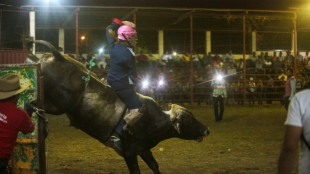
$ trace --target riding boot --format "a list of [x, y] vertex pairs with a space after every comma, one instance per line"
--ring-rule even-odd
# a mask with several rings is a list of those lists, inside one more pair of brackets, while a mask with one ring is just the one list
[[122, 155], [123, 153], [122, 143], [120, 135], [116, 132], [113, 132], [109, 138], [107, 144], [108, 142], [108, 146], [112, 147], [119, 155]]

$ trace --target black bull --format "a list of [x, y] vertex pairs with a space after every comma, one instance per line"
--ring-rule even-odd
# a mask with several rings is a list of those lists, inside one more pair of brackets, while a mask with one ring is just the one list
[[[54, 53], [40, 59], [41, 71], [44, 77], [44, 96], [45, 104], [44, 108], [48, 114], [61, 114], [66, 113], [70, 120], [71, 125], [85, 132], [102, 143], [111, 147], [107, 141], [110, 135], [126, 111], [126, 107], [109, 86], [98, 79], [78, 62], [72, 58], [62, 55], [50, 44], [44, 41], [34, 41], [48, 46]], [[160, 173], [158, 164], [152, 154], [150, 149], [157, 145], [160, 141], [173, 137], [177, 137], [182, 139], [202, 141], [204, 137], [209, 134], [208, 128], [194, 118], [192, 114], [187, 109], [177, 105], [171, 105], [171, 111], [162, 111], [153, 99], [141, 95], [142, 102], [145, 103], [146, 111], [143, 117], [137, 124], [136, 129], [136, 136], [127, 136], [122, 138], [123, 152], [123, 156], [129, 169], [130, 173], [141, 173], [137, 161], [137, 154], [142, 158], [154, 173]], [[91, 77], [89, 81], [81, 79], [87, 77], [88, 73]]]

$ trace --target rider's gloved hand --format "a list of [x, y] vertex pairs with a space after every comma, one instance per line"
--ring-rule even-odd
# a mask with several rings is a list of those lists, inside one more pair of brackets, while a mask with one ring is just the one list
[[25, 103], [24, 106], [24, 110], [28, 113], [29, 117], [31, 117], [33, 112], [35, 112], [35, 111], [34, 107], [32, 103]]

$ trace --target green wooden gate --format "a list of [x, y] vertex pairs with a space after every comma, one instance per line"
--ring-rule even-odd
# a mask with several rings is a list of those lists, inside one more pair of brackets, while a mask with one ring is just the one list
[[[9, 165], [13, 174], [42, 174], [46, 173], [45, 147], [44, 137], [42, 133], [45, 125], [44, 122], [45, 122], [43, 118], [39, 117], [35, 114], [33, 114], [32, 119], [35, 124], [35, 131], [31, 133], [25, 135], [20, 132], [18, 136], [17, 142], [11, 159]], [[23, 108], [25, 103], [30, 102], [34, 100], [38, 101], [39, 105], [42, 105], [43, 99], [42, 91], [43, 87], [43, 81], [40, 77], [40, 64], [33, 64], [29, 65], [0, 65], [0, 76], [9, 73], [14, 73], [19, 75], [21, 84], [30, 86], [27, 90], [20, 94], [20, 98], [18, 102], [18, 107]]]

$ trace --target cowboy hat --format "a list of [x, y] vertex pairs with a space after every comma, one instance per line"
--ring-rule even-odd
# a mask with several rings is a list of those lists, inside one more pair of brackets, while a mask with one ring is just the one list
[[28, 86], [20, 85], [19, 76], [15, 74], [7, 74], [0, 77], [0, 100], [6, 99], [13, 96], [18, 94], [22, 92], [26, 89], [28, 88]]

